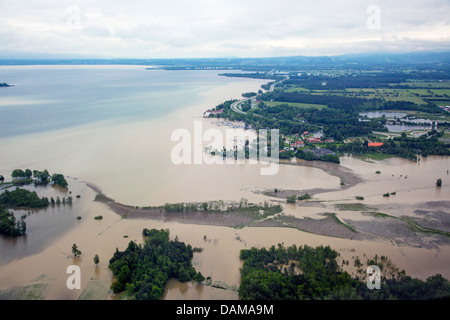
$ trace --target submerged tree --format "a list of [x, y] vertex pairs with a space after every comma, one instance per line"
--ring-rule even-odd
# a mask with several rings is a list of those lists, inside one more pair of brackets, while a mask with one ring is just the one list
[[81, 251], [80, 251], [75, 243], [74, 243], [72, 247], [72, 252], [74, 255], [76, 257], [81, 255]]

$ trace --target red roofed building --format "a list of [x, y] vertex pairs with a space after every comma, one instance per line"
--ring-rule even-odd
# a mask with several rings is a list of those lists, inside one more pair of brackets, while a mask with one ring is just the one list
[[311, 143], [320, 143], [322, 142], [320, 138], [310, 138], [307, 140]]
[[381, 142], [369, 142], [368, 145], [370, 147], [378, 147], [383, 145], [383, 143]]

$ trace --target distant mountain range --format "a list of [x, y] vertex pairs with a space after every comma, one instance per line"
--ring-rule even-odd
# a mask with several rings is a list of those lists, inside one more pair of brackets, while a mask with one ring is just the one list
[[255, 58], [230, 58], [166, 59], [60, 59], [0, 59], [0, 65], [106, 65], [137, 65], [156, 66], [168, 69], [224, 69], [261, 70], [265, 69], [269, 70], [274, 68], [287, 71], [300, 68], [369, 68], [378, 67], [383, 68], [409, 66], [413, 66], [417, 68], [426, 68], [432, 66], [439, 69], [446, 69], [450, 68], [450, 52], [414, 52], [416, 53], [385, 54], [381, 53], [371, 54], [348, 54], [336, 56], [301, 56], [279, 57]]

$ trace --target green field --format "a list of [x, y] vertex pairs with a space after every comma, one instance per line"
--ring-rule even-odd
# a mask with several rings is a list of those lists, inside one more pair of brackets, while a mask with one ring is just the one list
[[407, 86], [411, 88], [440, 88], [444, 89], [446, 88], [450, 89], [450, 82], [446, 82], [432, 81], [428, 82], [424, 81], [409, 81], [407, 82], [403, 82], [399, 84], [402, 86]]
[[300, 87], [291, 87], [289, 88], [284, 88], [284, 91], [287, 92], [294, 92], [309, 93], [312, 91], [309, 89], [304, 88]]
[[289, 105], [290, 106], [304, 108], [315, 108], [320, 109], [326, 107], [326, 105], [315, 104], [299, 103], [288, 102], [274, 101], [264, 101], [265, 104], [271, 107], [280, 105], [285, 104]]
[[441, 106], [446, 106], [450, 105], [450, 101], [449, 100], [446, 100], [442, 101], [433, 101], [436, 105]]
[[402, 88], [347, 88], [343, 90], [312, 90], [301, 87], [296, 87], [291, 85], [281, 88], [286, 92], [295, 92], [314, 95], [331, 95], [370, 99], [382, 99], [385, 101], [409, 101], [418, 104], [424, 104], [428, 103], [423, 99], [433, 99], [433, 102], [439, 105], [450, 105], [450, 82], [436, 82], [408, 82], [400, 83], [400, 85], [410, 87], [406, 89]]

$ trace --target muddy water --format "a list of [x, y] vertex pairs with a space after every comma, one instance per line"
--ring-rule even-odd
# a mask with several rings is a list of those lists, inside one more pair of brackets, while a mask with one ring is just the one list
[[[95, 194], [80, 181], [69, 179], [70, 189], [73, 195], [80, 194], [81, 198], [73, 200], [72, 208], [68, 205], [35, 212], [28, 217], [29, 231], [26, 239], [2, 239], [0, 246], [2, 257], [0, 269], [0, 290], [9, 290], [17, 286], [26, 287], [41, 285], [45, 289], [40, 289], [39, 294], [48, 299], [76, 299], [84, 296], [87, 291], [102, 299], [116, 299], [108, 289], [112, 276], [107, 267], [108, 261], [116, 248], [124, 250], [130, 240], [142, 242], [141, 232], [143, 228], [169, 228], [172, 238], [176, 236], [195, 247], [203, 247], [203, 252], [194, 254], [193, 263], [196, 269], [212, 279], [213, 284], [224, 289], [179, 282], [175, 280], [169, 282], [164, 297], [166, 299], [238, 299], [236, 291], [240, 282], [239, 269], [242, 263], [239, 259], [239, 250], [254, 246], [266, 247], [280, 243], [287, 245], [329, 245], [340, 252], [345, 260], [357, 255], [361, 256], [388, 255], [398, 267], [405, 270], [413, 276], [423, 278], [436, 273], [442, 273], [445, 277], [450, 277], [448, 265], [450, 254], [450, 247], [444, 246], [436, 250], [399, 246], [394, 246], [389, 242], [347, 240], [316, 235], [292, 229], [278, 228], [251, 228], [237, 229], [215, 226], [204, 226], [159, 222], [150, 220], [122, 219], [103, 205], [93, 201]], [[66, 288], [67, 267], [73, 264], [81, 266], [82, 286], [81, 290], [70, 290]], [[37, 191], [47, 196], [62, 195], [61, 191], [49, 187]], [[71, 247], [74, 242], [82, 252], [81, 258], [72, 258]], [[100, 262], [97, 268], [93, 262], [94, 254], [99, 254]], [[100, 221], [93, 218], [99, 214], [104, 218]], [[82, 216], [81, 220], [75, 219], [78, 215]], [[53, 226], [47, 225], [52, 220]], [[60, 227], [64, 232], [57, 232]], [[45, 218], [48, 214], [52, 219]]]
[[[427, 201], [431, 201], [450, 200], [450, 173], [450, 157], [445, 157], [429, 156], [431, 157], [421, 158], [421, 161], [417, 162], [395, 157], [380, 161], [367, 161], [351, 157], [343, 157], [340, 165], [350, 168], [359, 174], [365, 181], [355, 186], [344, 191], [331, 192], [318, 195], [317, 197], [324, 200], [351, 199], [358, 195], [366, 198], [364, 203], [377, 204], [402, 203], [410, 204]], [[441, 188], [436, 188], [436, 179], [441, 178], [443, 182]], [[383, 197], [382, 195], [388, 192], [396, 192], [395, 197]]]

